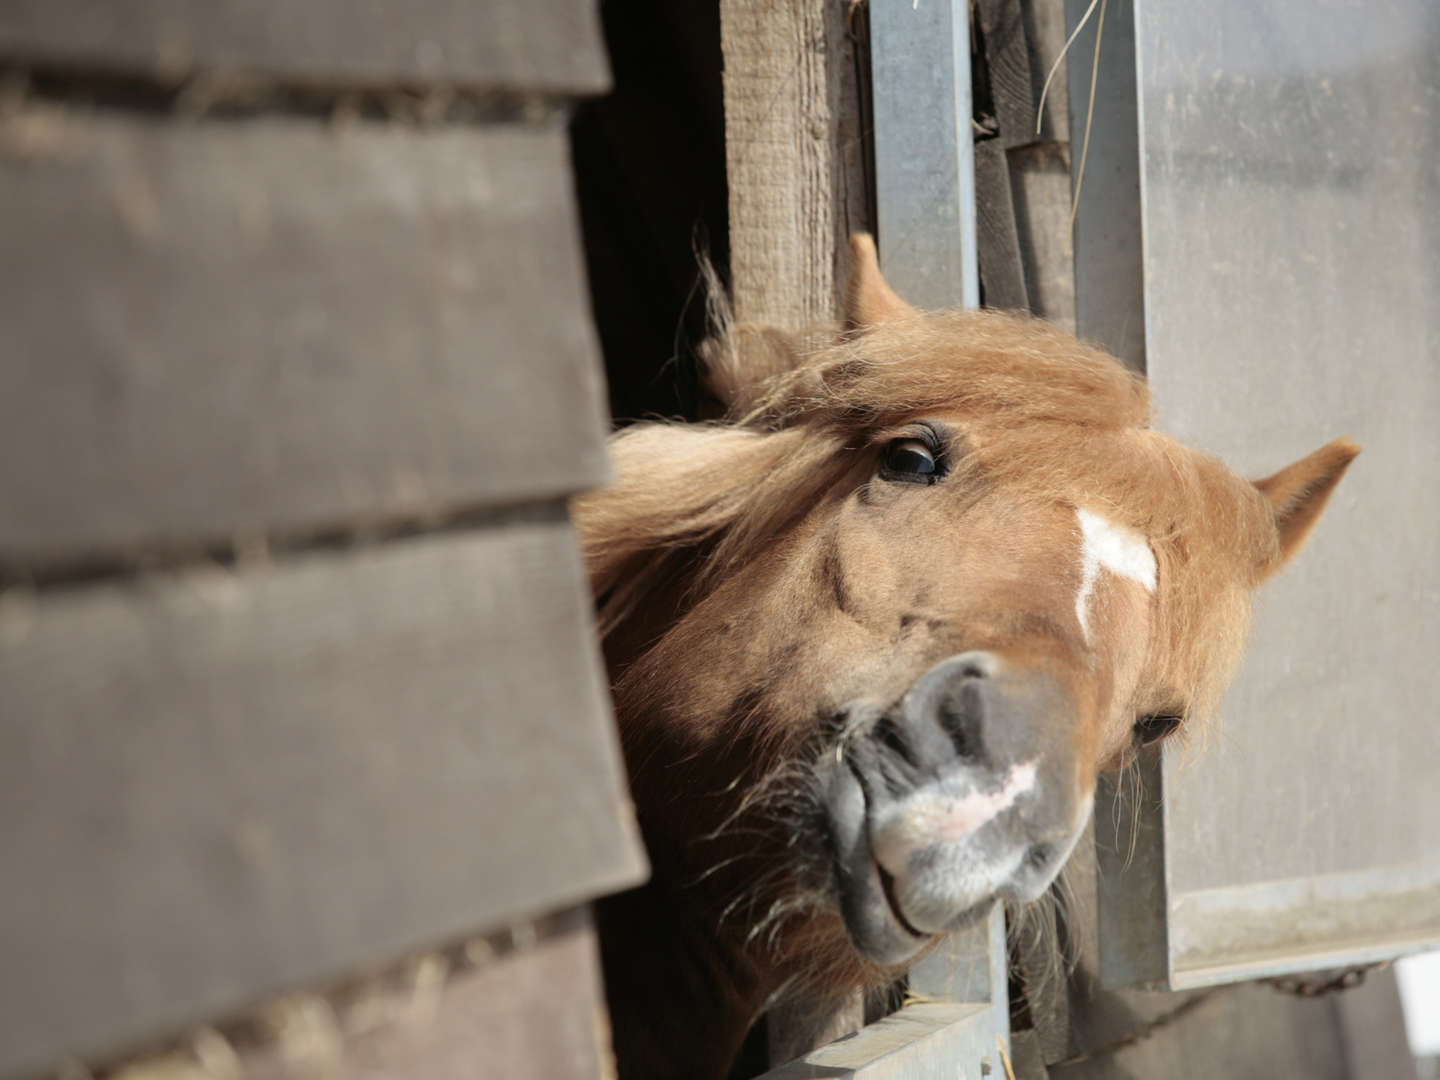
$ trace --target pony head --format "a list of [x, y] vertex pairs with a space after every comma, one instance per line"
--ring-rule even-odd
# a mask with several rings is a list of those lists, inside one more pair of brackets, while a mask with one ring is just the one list
[[885, 284], [869, 237], [852, 240], [853, 269], [844, 326], [792, 335], [761, 328], [731, 328], [710, 348], [711, 382], [729, 406], [729, 420], [709, 425], [642, 424], [613, 441], [617, 483], [579, 503], [577, 517], [592, 574], [632, 782], [658, 881], [710, 928], [724, 964], [770, 989], [794, 975], [834, 986], [892, 973], [940, 935], [979, 917], [996, 899], [1035, 900], [1052, 883], [1086, 824], [1098, 773], [1121, 767], [1139, 746], [1203, 725], [1240, 658], [1251, 591], [1297, 553], [1359, 447], [1340, 439], [1261, 482], [1243, 480], [1219, 461], [1151, 429], [1148, 388], [1116, 360], [1037, 320], [993, 312], [918, 312]]

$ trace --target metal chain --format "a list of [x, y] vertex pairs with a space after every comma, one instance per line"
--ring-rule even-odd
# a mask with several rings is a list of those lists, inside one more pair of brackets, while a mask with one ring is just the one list
[[1317, 998], [1356, 987], [1362, 984], [1369, 972], [1387, 966], [1385, 961], [1370, 964], [1316, 973], [1307, 977], [1295, 976], [1275, 977], [1264, 981], [1274, 989], [1304, 998]]
[[1216, 995], [1231, 990], [1236, 983], [1224, 986], [1212, 987], [1198, 993], [1168, 1012], [1109, 1042], [1049, 1064], [1049, 1068], [1068, 1066], [1113, 1054], [1120, 1050], [1145, 1040], [1164, 1028], [1179, 1021]]

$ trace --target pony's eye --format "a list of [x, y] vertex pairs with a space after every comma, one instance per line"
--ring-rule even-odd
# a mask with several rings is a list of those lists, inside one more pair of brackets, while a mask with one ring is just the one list
[[1133, 726], [1137, 740], [1142, 747], [1159, 741], [1174, 732], [1182, 724], [1183, 716], [1174, 714], [1153, 714], [1140, 717]]
[[887, 446], [883, 454], [881, 474], [883, 478], [908, 482], [929, 483], [935, 480], [940, 472], [934, 451], [924, 440], [916, 438], [906, 438], [893, 441]]

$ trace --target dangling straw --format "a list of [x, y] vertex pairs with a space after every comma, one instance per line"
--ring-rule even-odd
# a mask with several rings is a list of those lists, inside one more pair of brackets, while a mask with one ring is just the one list
[[1098, 63], [1103, 33], [1106, 5], [1106, 0], [1100, 0], [1100, 12], [1097, 26], [1096, 39], [1092, 63], [1092, 69], [1089, 96], [1081, 158], [1077, 174], [1069, 225], [1073, 240], [1074, 227], [1083, 180], [1090, 136], [1098, 72]]
[[1044, 82], [1037, 109], [1035, 133], [1038, 137], [1041, 132], [1043, 122], [1044, 106], [1048, 90], [1060, 65], [1064, 60], [1075, 39], [1084, 28], [1100, 0], [1092, 0], [1089, 6], [1066, 41], [1052, 65]]
[[1016, 1080], [1016, 1076], [1006, 1050], [1003, 1037], [997, 1033], [996, 1036], [996, 1042], [1006, 1076], [1006, 1080]]
[[1098, 5], [1100, 13], [1092, 62], [1092, 70], [1081, 158], [1077, 172], [1069, 225], [1073, 237], [1074, 226], [1088, 153], [1098, 72], [1098, 63], [1106, 9], [1106, 0], [1091, 0], [1090, 4], [1060, 50], [1045, 79], [1037, 108], [1035, 134], [1039, 135], [1043, 126], [1044, 106], [1048, 91], [1060, 65], [1065, 59], [1072, 44], [1087, 24]]

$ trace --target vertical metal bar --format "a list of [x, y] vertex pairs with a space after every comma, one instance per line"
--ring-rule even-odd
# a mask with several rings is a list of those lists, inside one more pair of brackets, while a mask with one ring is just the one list
[[898, 293], [921, 308], [977, 307], [979, 303], [973, 146], [971, 122], [970, 38], [967, 0], [875, 0], [870, 11], [878, 245], [886, 278]]
[[[1146, 356], [1136, 78], [1135, 20], [1133, 0], [1107, 0], [1095, 8], [1067, 54], [1072, 190], [1078, 189], [1078, 203], [1073, 232], [1077, 335], [1100, 344], [1137, 372], [1144, 373]], [[1066, 26], [1071, 32], [1090, 5], [1088, 0], [1066, 0]], [[1096, 56], [1097, 31], [1100, 35], [1100, 53]]]
[[1166, 989], [1170, 987], [1169, 886], [1166, 869], [1164, 779], [1161, 746], [1145, 750], [1128, 775], [1103, 774], [1096, 788], [1095, 835], [1100, 976], [1104, 986], [1118, 988]]
[[984, 921], [969, 929], [952, 935], [910, 970], [908, 982], [912, 993], [956, 1002], [989, 1003], [993, 1032], [1009, 1040], [1008, 958], [1004, 906], [998, 902]]
[[[870, 11], [878, 243], [887, 280], [909, 302], [928, 308], [979, 307], [979, 291], [971, 89], [969, 0], [873, 0]], [[982, 923], [949, 939], [910, 972], [912, 991], [952, 1001], [988, 1003], [993, 1036], [1009, 1041], [1005, 915], [998, 904]]]

